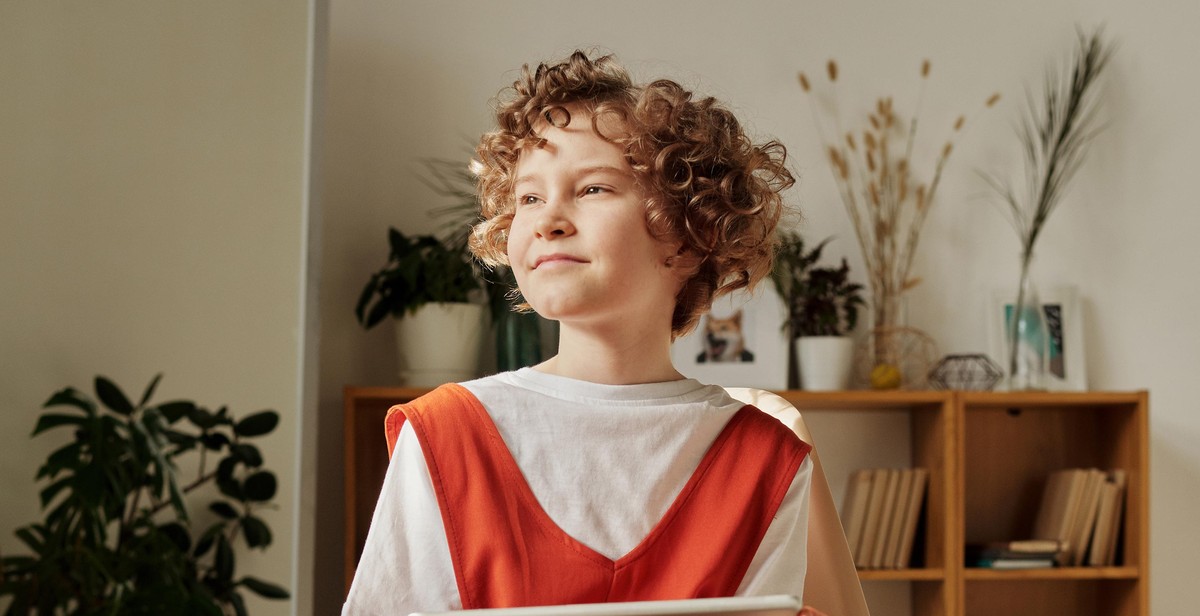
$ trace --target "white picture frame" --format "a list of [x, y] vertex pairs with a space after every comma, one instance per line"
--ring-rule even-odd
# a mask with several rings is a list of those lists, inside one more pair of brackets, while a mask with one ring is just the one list
[[[727, 387], [747, 387], [778, 391], [786, 389], [788, 360], [786, 333], [782, 327], [787, 314], [784, 303], [768, 282], [763, 282], [751, 294], [743, 290], [718, 298], [709, 312], [702, 316], [694, 329], [688, 335], [675, 339], [670, 352], [676, 369], [686, 376], [705, 383]], [[708, 336], [710, 324], [721, 327], [720, 335], [714, 335], [714, 339], [727, 339], [730, 328], [735, 330], [742, 343], [714, 343]], [[739, 324], [729, 323], [740, 310], [741, 315]], [[716, 361], [710, 359], [715, 351], [722, 353]]]
[[[1087, 391], [1082, 307], [1077, 288], [1072, 285], [1060, 285], [1043, 288], [1039, 287], [1038, 292], [1051, 338], [1050, 354], [1047, 358], [1047, 389], [1051, 391]], [[1006, 315], [1010, 313], [1017, 296], [1016, 288], [995, 290], [988, 305], [989, 357], [999, 365], [1003, 373], [1008, 376], [1007, 344], [1005, 340]]]

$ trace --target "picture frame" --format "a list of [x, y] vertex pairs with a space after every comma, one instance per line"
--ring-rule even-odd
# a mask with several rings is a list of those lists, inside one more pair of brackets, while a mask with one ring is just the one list
[[708, 313], [702, 316], [692, 331], [674, 341], [671, 348], [672, 359], [677, 369], [686, 376], [708, 384], [732, 387], [747, 387], [771, 390], [787, 389], [788, 343], [783, 325], [787, 313], [784, 303], [770, 284], [760, 284], [753, 294], [740, 290], [717, 299]]
[[[1083, 319], [1081, 301], [1076, 287], [1072, 285], [1059, 285], [1039, 289], [1039, 295], [1050, 336], [1050, 348], [1047, 360], [1047, 389], [1051, 391], [1087, 391], [1087, 384], [1083, 330]], [[992, 300], [988, 305], [989, 356], [1008, 374], [1008, 356], [1005, 332], [1007, 315], [1011, 313], [1017, 294], [1015, 288], [993, 291]]]

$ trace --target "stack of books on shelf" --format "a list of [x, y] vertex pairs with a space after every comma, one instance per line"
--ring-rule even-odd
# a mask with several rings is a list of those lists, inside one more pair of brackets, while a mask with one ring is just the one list
[[1064, 542], [1052, 539], [1030, 539], [1022, 540], [995, 542], [983, 544], [967, 544], [966, 549], [966, 566], [1001, 569], [1042, 568], [1055, 566], [1058, 556], [1066, 547]]
[[1119, 469], [1106, 472], [1093, 468], [1089, 469], [1065, 469], [1050, 473], [1045, 486], [1041, 504], [1034, 526], [1034, 538], [1058, 540], [1066, 544], [1057, 561], [1061, 566], [1110, 566], [1116, 563], [1116, 551], [1123, 512], [1126, 472]]
[[889, 569], [906, 568], [911, 560], [928, 480], [928, 469], [913, 468], [909, 469], [859, 469], [851, 475], [845, 495], [841, 515], [848, 542], [857, 567], [861, 569]]
[[966, 565], [976, 567], [999, 568], [1035, 568], [1061, 566], [1110, 566], [1116, 564], [1116, 551], [1122, 519], [1126, 474], [1123, 470], [1102, 471], [1094, 469], [1066, 469], [1052, 472], [1047, 479], [1034, 527], [1033, 539], [966, 545]]

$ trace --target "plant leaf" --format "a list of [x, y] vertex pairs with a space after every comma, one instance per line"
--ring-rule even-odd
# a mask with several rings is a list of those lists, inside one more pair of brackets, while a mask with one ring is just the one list
[[264, 435], [269, 433], [275, 429], [279, 422], [279, 415], [274, 411], [266, 410], [255, 413], [244, 418], [236, 424], [234, 430], [237, 435], [244, 437], [254, 437]]
[[252, 445], [240, 443], [230, 446], [230, 453], [243, 463], [247, 468], [255, 468], [260, 467], [263, 463], [263, 458], [258, 448]]
[[97, 396], [104, 405], [110, 409], [123, 415], [128, 415], [132, 413], [134, 409], [133, 405], [117, 385], [110, 380], [102, 376], [96, 376], [94, 383]]
[[209, 410], [196, 406], [189, 410], [187, 414], [188, 419], [196, 426], [202, 429], [209, 429], [217, 425], [218, 419]]
[[259, 518], [254, 516], [248, 516], [242, 520], [242, 529], [248, 544], [251, 548], [264, 547], [269, 546], [272, 541], [272, 534], [266, 523]]
[[158, 405], [159, 410], [169, 423], [173, 423], [194, 411], [196, 407], [195, 402], [180, 400], [168, 402]]
[[214, 562], [214, 572], [222, 586], [228, 586], [232, 581], [232, 577], [235, 565], [235, 558], [231, 547], [228, 541], [224, 535], [218, 535], [216, 539], [216, 554]]
[[249, 590], [265, 598], [278, 599], [288, 599], [290, 595], [287, 590], [279, 586], [249, 576], [245, 576], [240, 580], [239, 585], [244, 586]]
[[224, 501], [215, 501], [209, 505], [209, 509], [223, 518], [228, 519], [234, 519], [238, 517], [238, 514], [232, 505]]
[[258, 471], [246, 478], [244, 485], [244, 493], [247, 499], [260, 502], [267, 501], [273, 498], [277, 490], [277, 481], [275, 475], [269, 471]]
[[145, 407], [148, 403], [157, 387], [163, 375], [162, 373], [158, 373], [153, 379], [146, 389], [137, 407]]
[[56, 393], [42, 406], [45, 408], [56, 406], [73, 406], [82, 410], [89, 416], [95, 416], [96, 410], [94, 402], [83, 393], [71, 387], [68, 387]]
[[86, 418], [81, 416], [56, 414], [43, 414], [39, 419], [32, 434], [34, 436], [52, 428], [65, 425], [81, 425], [85, 423]]

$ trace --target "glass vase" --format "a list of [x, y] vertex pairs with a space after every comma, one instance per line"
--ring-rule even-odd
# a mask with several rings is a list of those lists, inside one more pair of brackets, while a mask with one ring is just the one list
[[1023, 256], [1018, 292], [1014, 303], [1005, 310], [1008, 389], [1012, 391], [1037, 391], [1046, 389], [1046, 366], [1048, 331], [1041, 302], [1031, 272], [1032, 256]]

